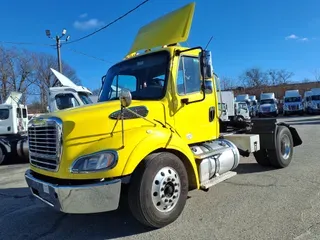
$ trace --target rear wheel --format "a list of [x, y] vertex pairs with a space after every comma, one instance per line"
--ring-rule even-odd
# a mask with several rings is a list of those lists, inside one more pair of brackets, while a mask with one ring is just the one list
[[130, 210], [135, 218], [143, 224], [155, 228], [161, 228], [175, 221], [179, 217], [183, 210], [186, 203], [188, 191], [188, 176], [183, 162], [174, 154], [166, 152], [162, 152], [149, 155], [133, 174], [129, 188], [128, 197]]
[[291, 162], [293, 154], [293, 139], [290, 131], [287, 127], [283, 126], [279, 126], [278, 129], [276, 138], [275, 149], [273, 150], [268, 150], [268, 153], [270, 161], [273, 166], [277, 168], [283, 168], [288, 166]]

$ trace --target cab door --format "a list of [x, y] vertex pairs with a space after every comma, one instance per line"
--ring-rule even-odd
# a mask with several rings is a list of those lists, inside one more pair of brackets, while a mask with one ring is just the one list
[[183, 140], [190, 144], [204, 141], [212, 139], [216, 139], [219, 135], [219, 126], [217, 101], [215, 91], [215, 87], [212, 80], [210, 80], [211, 91], [207, 92], [204, 100], [193, 103], [187, 104], [185, 102], [191, 102], [203, 99], [203, 94], [201, 90], [201, 82], [202, 80], [200, 68], [199, 58], [197, 57], [185, 55], [181, 55], [180, 57], [176, 57], [175, 61], [177, 72], [173, 86], [174, 104], [174, 113], [175, 127]]

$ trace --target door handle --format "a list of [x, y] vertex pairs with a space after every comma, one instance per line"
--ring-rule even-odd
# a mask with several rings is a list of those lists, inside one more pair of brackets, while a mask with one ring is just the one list
[[212, 122], [214, 120], [215, 114], [215, 107], [210, 107], [209, 110], [209, 122]]

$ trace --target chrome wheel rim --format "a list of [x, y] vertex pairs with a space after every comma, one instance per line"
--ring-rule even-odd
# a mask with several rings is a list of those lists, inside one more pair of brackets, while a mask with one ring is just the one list
[[283, 135], [283, 137], [281, 139], [281, 154], [284, 159], [288, 159], [290, 155], [291, 151], [291, 145], [290, 140], [288, 135]]
[[176, 205], [180, 196], [181, 191], [181, 187], [180, 180], [178, 173], [172, 168], [168, 167], [164, 167], [156, 174], [152, 184], [152, 189], [151, 193], [152, 201], [156, 209], [161, 212], [168, 212], [172, 210]]

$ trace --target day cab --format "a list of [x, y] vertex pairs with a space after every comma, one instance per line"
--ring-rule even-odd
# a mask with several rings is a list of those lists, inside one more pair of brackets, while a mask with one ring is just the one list
[[[131, 211], [135, 218], [145, 225], [157, 228], [162, 227], [176, 220], [184, 208], [189, 190], [196, 189], [208, 190], [208, 188], [236, 174], [233, 170], [239, 165], [240, 153], [254, 152], [260, 164], [282, 168], [288, 166], [291, 160], [294, 146], [301, 144], [299, 136], [293, 128], [278, 126], [272, 121], [265, 120], [255, 125], [250, 134], [221, 135], [219, 129], [218, 100], [216, 79], [213, 74], [211, 52], [198, 47], [192, 48], [181, 47], [179, 43], [184, 42], [188, 39], [195, 7], [193, 2], [141, 28], [130, 51], [124, 60], [111, 67], [105, 76], [99, 97], [98, 103], [55, 112], [35, 119], [29, 124], [29, 128], [34, 134], [29, 136], [29, 141], [36, 142], [36, 148], [30, 149], [30, 168], [25, 175], [27, 183], [35, 197], [62, 212], [77, 214], [83, 214], [110, 211], [117, 209], [121, 198], [127, 197]], [[264, 133], [263, 137], [259, 139], [259, 131]]]

